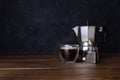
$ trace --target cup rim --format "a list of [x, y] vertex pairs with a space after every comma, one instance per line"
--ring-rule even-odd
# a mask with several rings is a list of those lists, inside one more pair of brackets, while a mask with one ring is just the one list
[[78, 46], [79, 48], [79, 44], [60, 44], [60, 46]]
[[77, 44], [61, 44], [60, 47], [60, 49], [79, 49], [79, 45]]

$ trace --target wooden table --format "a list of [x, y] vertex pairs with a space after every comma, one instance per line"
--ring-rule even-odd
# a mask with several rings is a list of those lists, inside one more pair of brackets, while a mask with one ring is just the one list
[[69, 64], [65, 64], [61, 62], [58, 55], [32, 55], [12, 56], [0, 56], [0, 80], [120, 80], [120, 54], [107, 54], [105, 55], [101, 55], [100, 60], [98, 64], [82, 63]]

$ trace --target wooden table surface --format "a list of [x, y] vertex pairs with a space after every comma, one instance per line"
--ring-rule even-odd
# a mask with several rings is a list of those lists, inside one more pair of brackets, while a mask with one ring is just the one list
[[100, 60], [98, 64], [82, 63], [69, 64], [65, 64], [61, 62], [58, 55], [32, 55], [12, 56], [0, 56], [0, 80], [120, 80], [120, 54], [105, 54], [107, 55], [102, 55], [100, 56]]

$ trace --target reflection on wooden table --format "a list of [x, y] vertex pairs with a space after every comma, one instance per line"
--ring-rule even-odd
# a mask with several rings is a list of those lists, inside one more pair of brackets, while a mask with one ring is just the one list
[[111, 54], [101, 55], [100, 60], [98, 64], [82, 63], [69, 64], [65, 64], [61, 62], [58, 55], [57, 54], [55, 54], [50, 55], [32, 55], [10, 56], [0, 56], [0, 80], [120, 80], [120, 58], [120, 54]]

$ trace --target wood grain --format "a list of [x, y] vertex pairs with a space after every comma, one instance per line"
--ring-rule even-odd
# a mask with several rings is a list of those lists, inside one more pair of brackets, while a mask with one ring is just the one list
[[55, 55], [28, 55], [14, 56], [16, 55], [8, 56], [0, 56], [0, 80], [120, 80], [120, 58], [120, 54], [103, 54], [100, 56], [100, 60], [98, 64], [82, 63], [69, 64], [65, 64], [61, 62], [58, 55], [57, 54]]

